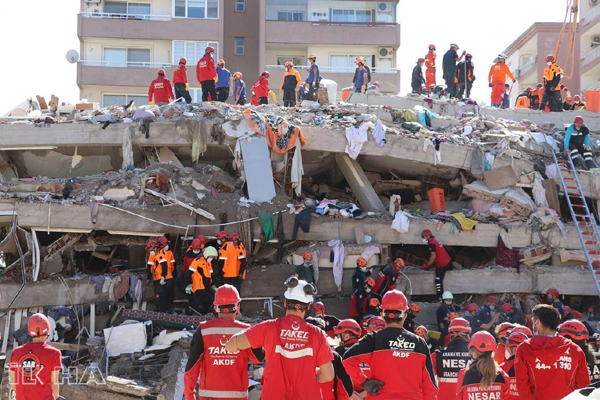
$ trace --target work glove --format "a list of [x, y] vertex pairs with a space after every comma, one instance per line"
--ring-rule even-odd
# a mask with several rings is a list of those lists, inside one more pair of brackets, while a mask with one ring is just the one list
[[193, 285], [191, 284], [187, 286], [185, 290], [186, 294], [187, 294], [189, 295], [193, 293]]
[[426, 270], [429, 269], [429, 265], [428, 263], [424, 263], [422, 267], [422, 268]]
[[161, 277], [160, 281], [160, 285], [164, 286], [166, 283], [166, 281], [164, 277]]
[[463, 51], [462, 56], [465, 56], [466, 55], [466, 51]]
[[198, 81], [198, 86], [201, 87], [202, 86], [200, 81], [199, 83]]
[[190, 88], [188, 83], [187, 82], [185, 87], [187, 92], [188, 90], [189, 92], [189, 88]]
[[368, 379], [363, 382], [361, 386], [365, 389], [365, 391], [371, 395], [377, 395], [378, 391], [384, 386], [384, 382], [374, 379]]
[[154, 105], [154, 103], [155, 102], [151, 101], [150, 100], [149, 105]]

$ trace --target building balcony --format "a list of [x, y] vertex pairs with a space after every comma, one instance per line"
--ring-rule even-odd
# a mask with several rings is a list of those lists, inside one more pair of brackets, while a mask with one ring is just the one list
[[600, 23], [600, 5], [597, 5], [581, 18], [580, 25], [580, 33], [582, 34], [586, 32], [599, 23]]
[[118, 63], [102, 61], [91, 61], [83, 60], [78, 63], [77, 70], [77, 83], [80, 87], [86, 85], [115, 86], [142, 87], [148, 87], [153, 80], [157, 77], [157, 69], [165, 69], [166, 77], [172, 77], [172, 66], [170, 62], [162, 63], [151, 62], [147, 63], [136, 63], [134, 62]]
[[395, 23], [326, 22], [292, 21], [272, 21], [268, 20], [265, 24], [265, 43], [300, 44], [311, 44], [315, 45], [326, 44], [344, 44], [389, 47], [400, 47], [400, 25]]
[[582, 74], [594, 68], [600, 64], [600, 46], [597, 46], [591, 51], [585, 55], [582, 59], [582, 64], [580, 74]]
[[523, 80], [527, 78], [532, 72], [536, 70], [537, 66], [537, 58], [533, 57], [535, 58], [532, 58], [520, 68], [516, 71], [516, 75], [519, 80]]
[[78, 37], [96, 37], [159, 40], [171, 39], [188, 40], [197, 40], [198, 32], [202, 32], [203, 40], [219, 41], [219, 19], [200, 19], [172, 17], [168, 15], [147, 15], [86, 12], [78, 14]]

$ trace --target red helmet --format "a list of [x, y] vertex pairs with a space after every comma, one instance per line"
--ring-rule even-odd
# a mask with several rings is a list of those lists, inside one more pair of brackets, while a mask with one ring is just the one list
[[373, 287], [375, 286], [375, 280], [373, 278], [369, 277], [367, 277], [365, 281], [365, 285], [366, 285], [372, 288]]
[[528, 327], [520, 325], [515, 325], [511, 332], [511, 334], [517, 333], [521, 333], [525, 335], [529, 338], [533, 337], [533, 333], [532, 332]]
[[374, 297], [369, 300], [369, 306], [374, 307], [380, 307], [380, 303], [381, 304], [378, 298]]
[[263, 71], [261, 75], [264, 76], [266, 76], [268, 78], [270, 77], [270, 73], [267, 71]]
[[436, 46], [432, 44], [430, 44], [429, 47], [429, 49], [434, 50], [436, 50]]
[[507, 313], [508, 312], [515, 307], [510, 303], [504, 303], [501, 308], [501, 310], [503, 313]]
[[581, 96], [579, 95], [575, 95], [573, 98], [574, 101], [577, 102], [581, 101]]
[[539, 83], [538, 83], [536, 87], [538, 88], [542, 88], [543, 86], [543, 84]]
[[479, 331], [472, 336], [468, 346], [469, 349], [474, 348], [481, 352], [491, 352], [495, 350], [497, 345], [495, 339], [489, 332], [485, 331]]
[[368, 266], [367, 265], [367, 260], [361, 257], [357, 259], [357, 266], [362, 267]]
[[313, 309], [314, 313], [324, 313], [325, 311], [325, 307], [323, 303], [321, 302], [317, 302], [313, 305]]
[[570, 320], [565, 322], [558, 327], [558, 335], [569, 338], [573, 340], [589, 340], [589, 334], [587, 329], [583, 323], [579, 321], [575, 320]]
[[231, 235], [230, 233], [229, 239], [232, 241], [236, 240], [240, 240], [240, 235], [236, 233], [232, 233]]
[[165, 71], [164, 69], [160, 69], [158, 72], [158, 75], [163, 75], [163, 76], [165, 75]]
[[579, 311], [575, 310], [573, 310], [572, 313], [573, 317], [579, 320], [580, 320], [584, 317], [583, 316]]
[[500, 336], [508, 336], [508, 335], [512, 330], [514, 327], [514, 325], [510, 323], [506, 322], [502, 323], [501, 323], [496, 330], [497, 334]]
[[368, 323], [366, 328], [367, 332], [374, 332], [382, 330], [386, 328], [386, 324], [384, 319], [381, 317], [377, 316], [369, 319]]
[[229, 238], [229, 234], [225, 231], [220, 231], [219, 233], [218, 231], [217, 238], [219, 240], [227, 239]]
[[467, 58], [472, 58], [472, 54], [468, 53], [464, 56]]
[[522, 343], [529, 339], [529, 337], [523, 333], [519, 332], [513, 332], [508, 336], [507, 344], [506, 342], [507, 347], [511, 348], [512, 347], [516, 347]]
[[351, 319], [345, 319], [340, 322], [335, 328], [334, 326], [334, 331], [335, 335], [340, 335], [343, 333], [351, 333], [359, 337], [361, 336], [362, 330], [359, 324], [355, 320]]
[[470, 324], [466, 319], [462, 318], [456, 318], [449, 324], [448, 331], [450, 333], [468, 333], [470, 334], [472, 330], [470, 326]]
[[555, 61], [555, 57], [552, 55], [548, 55], [546, 58], [546, 62], [553, 62]]
[[205, 245], [207, 242], [207, 240], [205, 236], [201, 234], [200, 234], [195, 238], [198, 239], [200, 241], [201, 245]]
[[312, 260], [313, 258], [313, 257], [312, 253], [309, 252], [305, 252], [303, 255], [303, 259], [305, 259]]
[[494, 304], [498, 304], [499, 303], [498, 298], [492, 295], [490, 295], [489, 297], [488, 295], [487, 302], [490, 302]]
[[575, 116], [574, 123], [579, 124], [583, 124], [584, 122], [584, 121], [583, 117], [579, 116], [577, 116], [576, 118]]
[[421, 232], [421, 237], [423, 238], [428, 236], [432, 236], [432, 232], [428, 229], [426, 229]]
[[215, 51], [215, 49], [211, 46], [207, 46], [205, 50], [205, 52], [210, 52], [214, 53]]
[[180, 64], [184, 64], [184, 66], [187, 62], [187, 59], [185, 58], [181, 58], [179, 61]]
[[169, 243], [167, 238], [163, 236], [158, 239], [157, 242], [159, 246], [165, 246]]
[[419, 313], [420, 311], [421, 310], [419, 305], [413, 302], [412, 302], [409, 307], [412, 312], [415, 313]]
[[46, 316], [40, 313], [36, 313], [29, 318], [28, 323], [28, 332], [31, 337], [36, 337], [45, 336], [49, 334], [50, 329], [50, 325], [49, 321]]
[[557, 297], [559, 296], [559, 292], [558, 290], [554, 288], [549, 288], [551, 289], [548, 289], [546, 293], [549, 295], [553, 295], [553, 296]]
[[157, 242], [155, 240], [151, 240], [147, 242], [146, 248], [147, 250], [151, 250], [157, 247]]
[[417, 61], [417, 63], [424, 63], [425, 59], [423, 58], [419, 58]]
[[220, 286], [215, 293], [214, 305], [216, 306], [235, 305], [239, 304], [241, 300], [238, 290], [234, 286], [227, 284], [223, 284], [225, 285]]
[[525, 90], [528, 92], [532, 92], [533, 90], [533, 88], [529, 87]]
[[405, 295], [401, 291], [397, 290], [390, 290], [384, 295], [382, 300], [381, 309], [387, 311], [406, 311], [408, 307], [408, 301]]
[[420, 326], [415, 329], [415, 334], [423, 338], [428, 334], [428, 331], [426, 327], [424, 326]]
[[472, 311], [476, 311], [480, 308], [479, 307], [476, 303], [469, 303], [465, 308], [466, 310], [471, 312]]
[[567, 306], [565, 306], [564, 309], [563, 313], [563, 317], [565, 317], [572, 313], [571, 307]]
[[405, 263], [403, 259], [401, 258], [397, 258], [392, 262], [391, 266], [397, 270], [397, 271], [401, 269], [405, 266]]
[[193, 250], [200, 250], [202, 248], [202, 244], [200, 240], [196, 238], [192, 240], [191, 246]]

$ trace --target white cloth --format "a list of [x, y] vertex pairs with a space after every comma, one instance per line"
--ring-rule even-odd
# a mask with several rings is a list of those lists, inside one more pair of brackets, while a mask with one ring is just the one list
[[328, 242], [328, 246], [333, 248], [334, 254], [333, 269], [334, 281], [338, 289], [338, 291], [342, 291], [343, 266], [345, 259], [345, 249], [343, 243], [339, 240], [331, 240]]
[[375, 142], [379, 147], [383, 147], [386, 143], [386, 133], [387, 127], [383, 125], [382, 124], [380, 119], [378, 119], [373, 129], [372, 134]]
[[142, 281], [138, 280], [135, 287], [134, 292], [134, 296], [135, 304], [137, 305], [137, 309], [140, 309], [143, 296], [142, 287], [143, 289]]
[[367, 124], [362, 124], [360, 128], [350, 127], [346, 128], [346, 132], [347, 144], [345, 151], [352, 159], [356, 159], [360, 153], [361, 150], [364, 143], [368, 141], [367, 131], [368, 127]]
[[319, 250], [316, 250], [311, 253], [313, 256], [313, 270], [315, 283], [318, 283], [320, 272], [319, 270], [320, 252]]
[[472, 127], [467, 125], [468, 126], [465, 126], [462, 134], [460, 135], [463, 137], [464, 137], [471, 134], [473, 132], [473, 128]]
[[409, 229], [410, 222], [408, 216], [402, 211], [397, 211], [394, 219], [391, 226], [391, 229], [393, 229], [400, 233], [407, 233]]
[[379, 245], [370, 245], [363, 247], [363, 248], [361, 252], [361, 257], [368, 261], [373, 255], [382, 253], [381, 252], [381, 246]]
[[435, 150], [435, 146], [433, 142], [429, 139], [425, 139], [423, 145], [423, 152], [427, 152], [427, 148], [430, 146], [432, 147], [434, 151], [434, 155], [433, 159], [434, 165], [437, 165], [437, 163], [441, 163], [441, 150]]
[[399, 195], [392, 195], [390, 199], [389, 210], [390, 215], [395, 215], [396, 212], [401, 210], [401, 196]]
[[295, 147], [295, 151], [293, 156], [291, 174], [291, 180], [292, 186], [295, 190], [295, 194], [299, 197], [301, 194], [302, 184], [302, 180], [304, 172], [302, 161], [301, 147], [299, 143]]
[[548, 207], [548, 204], [546, 196], [546, 192], [543, 186], [542, 182], [542, 178], [540, 173], [536, 171], [535, 173], [535, 177], [533, 185], [533, 193], [535, 204], [539, 207]]

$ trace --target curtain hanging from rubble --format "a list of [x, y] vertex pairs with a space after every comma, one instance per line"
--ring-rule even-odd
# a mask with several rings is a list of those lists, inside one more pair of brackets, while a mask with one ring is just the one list
[[343, 267], [344, 262], [346, 257], [346, 252], [342, 240], [330, 240], [327, 246], [332, 247], [334, 254], [333, 265], [333, 269], [334, 281], [337, 287], [340, 292], [342, 291]]

